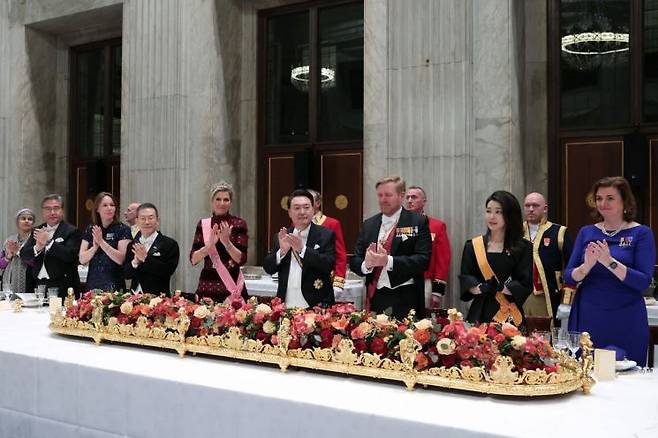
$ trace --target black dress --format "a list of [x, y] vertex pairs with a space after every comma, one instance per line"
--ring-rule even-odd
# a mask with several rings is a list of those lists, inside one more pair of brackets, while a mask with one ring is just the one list
[[[532, 248], [529, 242], [522, 240], [519, 245], [519, 249], [512, 252], [506, 250], [500, 253], [487, 252], [487, 260], [500, 282], [505, 282], [512, 295], [505, 295], [508, 301], [515, 303], [521, 313], [523, 304], [532, 291]], [[469, 289], [485, 281], [477, 262], [472, 240], [469, 240], [465, 243], [461, 262], [460, 281], [461, 301], [472, 301], [466, 320], [470, 322], [490, 322], [498, 311], [500, 307], [495, 296], [482, 294], [478, 295], [472, 294]], [[484, 236], [485, 248], [489, 238]]]

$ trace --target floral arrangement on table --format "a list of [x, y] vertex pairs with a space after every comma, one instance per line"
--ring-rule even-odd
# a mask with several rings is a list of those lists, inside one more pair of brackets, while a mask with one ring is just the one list
[[289, 308], [277, 297], [267, 305], [252, 299], [245, 303], [216, 304], [208, 298], [195, 303], [177, 294], [171, 297], [116, 292], [97, 294], [88, 292], [66, 310], [65, 315], [53, 315], [53, 330], [68, 334], [84, 335], [84, 333], [66, 333], [66, 328], [84, 329], [98, 342], [104, 338], [114, 340], [110, 335], [114, 334], [176, 342], [174, 346], [159, 344], [166, 348], [174, 348], [182, 354], [187, 351], [221, 355], [275, 363], [286, 369], [289, 365], [324, 369], [382, 378], [403, 380], [410, 387], [417, 383], [446, 386], [442, 379], [463, 380], [470, 384], [488, 384], [488, 392], [517, 394], [513, 391], [496, 389], [491, 385], [544, 385], [544, 390], [520, 392], [524, 395], [539, 395], [564, 392], [583, 386], [588, 390], [592, 383], [588, 372], [579, 363], [555, 352], [546, 340], [535, 334], [524, 336], [514, 325], [497, 323], [473, 325], [463, 321], [460, 313], [451, 308], [446, 319], [438, 316], [417, 320], [413, 312], [401, 322], [386, 315], [357, 311], [352, 304], [338, 304], [326, 309], [317, 307], [312, 309]]

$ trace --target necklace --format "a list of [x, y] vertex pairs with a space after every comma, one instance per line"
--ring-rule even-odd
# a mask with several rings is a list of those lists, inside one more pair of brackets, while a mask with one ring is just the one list
[[601, 228], [602, 233], [608, 237], [613, 237], [623, 230], [626, 222], [624, 220], [616, 230], [608, 231], [607, 231], [603, 225], [602, 223]]

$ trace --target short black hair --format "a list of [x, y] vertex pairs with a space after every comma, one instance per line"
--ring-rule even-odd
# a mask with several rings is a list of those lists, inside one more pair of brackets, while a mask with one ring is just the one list
[[141, 210], [148, 209], [152, 209], [155, 211], [157, 219], [158, 217], [159, 219], [159, 213], [157, 208], [154, 204], [150, 203], [146, 202], [148, 203], [141, 203], [137, 209], [137, 215], [139, 215], [139, 213]]
[[305, 197], [309, 199], [312, 207], [314, 204], [314, 200], [313, 196], [308, 190], [302, 189], [295, 189], [288, 198], [287, 202], [287, 206], [289, 210], [290, 208], [292, 199], [296, 197]]

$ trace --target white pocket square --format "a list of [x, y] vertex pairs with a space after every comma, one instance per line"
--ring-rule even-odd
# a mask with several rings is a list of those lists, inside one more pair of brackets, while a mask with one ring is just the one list
[[320, 246], [319, 244], [315, 244], [314, 248], [313, 249], [315, 250], [321, 247]]
[[63, 242], [65, 240], [61, 237], [59, 237], [55, 239], [54, 242], [59, 243]]
[[157, 256], [155, 257], [160, 256], [161, 256], [161, 253], [159, 252], [155, 252], [151, 255], [153, 256]]
[[401, 238], [403, 242], [407, 240], [408, 238], [408, 236], [403, 234], [401, 237]]

